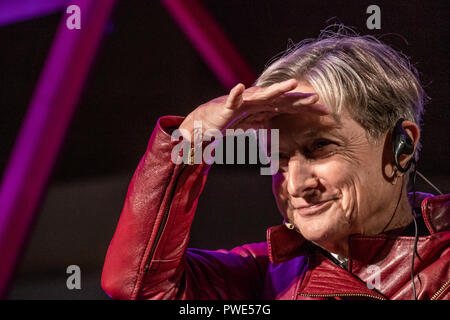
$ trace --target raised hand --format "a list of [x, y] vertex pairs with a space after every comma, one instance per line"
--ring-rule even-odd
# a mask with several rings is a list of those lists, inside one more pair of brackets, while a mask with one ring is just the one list
[[264, 127], [269, 119], [283, 113], [288, 113], [311, 112], [321, 115], [325, 115], [329, 113], [328, 108], [316, 102], [320, 99], [316, 93], [291, 92], [298, 86], [298, 82], [295, 78], [266, 87], [261, 87], [255, 86], [246, 89], [241, 83], [232, 88], [229, 94], [214, 99], [206, 103], [201, 105], [189, 114], [180, 126], [180, 129], [186, 130], [190, 136], [184, 138], [192, 140], [194, 128], [194, 121], [202, 121], [202, 130], [216, 129], [222, 131], [228, 128], [240, 128], [244, 130], [251, 128], [258, 129]]

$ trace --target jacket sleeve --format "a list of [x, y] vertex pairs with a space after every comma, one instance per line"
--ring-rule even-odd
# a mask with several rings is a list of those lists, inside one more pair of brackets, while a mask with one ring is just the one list
[[148, 147], [137, 168], [130, 183], [124, 206], [114, 235], [107, 252], [102, 275], [102, 287], [109, 296], [116, 299], [236, 299], [253, 298], [261, 290], [267, 258], [267, 247], [264, 243], [242, 246], [229, 251], [222, 250], [214, 251], [187, 249], [189, 233], [199, 197], [205, 183], [210, 166], [204, 163], [196, 165], [174, 164], [171, 160], [172, 149], [178, 142], [172, 142], [168, 129], [177, 127], [183, 121], [183, 117], [167, 116], [159, 119], [151, 137]]

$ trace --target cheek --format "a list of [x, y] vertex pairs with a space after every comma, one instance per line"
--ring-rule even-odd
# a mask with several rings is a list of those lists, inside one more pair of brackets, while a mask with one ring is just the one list
[[358, 168], [355, 164], [347, 161], [334, 161], [321, 168], [320, 172], [321, 179], [320, 180], [324, 188], [325, 193], [335, 195], [339, 197], [338, 205], [336, 215], [348, 221], [353, 221], [356, 217], [358, 206], [359, 190], [362, 184], [357, 174]]
[[344, 188], [348, 185], [351, 180], [352, 172], [354, 172], [354, 166], [344, 161], [334, 160], [336, 161], [330, 161], [321, 165], [317, 166], [315, 171], [321, 183], [326, 187], [327, 191], [331, 191], [334, 189], [339, 189]]
[[354, 176], [350, 177], [350, 175], [347, 179], [343, 180], [340, 187], [342, 198], [340, 203], [343, 217], [344, 217], [346, 221], [352, 221], [356, 220], [357, 214], [358, 216], [359, 200], [358, 202], [360, 192], [359, 191], [359, 186], [361, 185], [358, 181], [359, 179]]
[[346, 171], [346, 175], [341, 181], [339, 187], [342, 193], [342, 199], [340, 203], [340, 209], [343, 223], [351, 226], [352, 233], [364, 233], [367, 223], [378, 210], [378, 200], [377, 193], [386, 188], [377, 182], [378, 178], [377, 176], [379, 169], [374, 160], [372, 163], [365, 165], [354, 165], [351, 169]]

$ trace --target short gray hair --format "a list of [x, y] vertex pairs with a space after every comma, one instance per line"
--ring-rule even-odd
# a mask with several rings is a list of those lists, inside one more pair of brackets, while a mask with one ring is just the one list
[[[418, 72], [406, 56], [380, 41], [376, 38], [368, 35], [362, 36], [355, 33], [352, 29], [339, 25], [337, 31], [333, 31], [329, 28], [323, 30], [317, 39], [307, 39], [293, 45], [284, 52], [280, 58], [268, 66], [256, 81], [255, 85], [265, 87], [292, 78], [308, 82], [316, 91], [324, 102], [333, 109], [333, 113], [338, 114], [345, 107], [353, 118], [362, 126], [371, 137], [377, 138], [393, 127], [398, 119], [403, 118], [414, 122], [420, 127], [425, 104], [428, 98], [420, 82]], [[418, 152], [416, 148], [416, 160]]]

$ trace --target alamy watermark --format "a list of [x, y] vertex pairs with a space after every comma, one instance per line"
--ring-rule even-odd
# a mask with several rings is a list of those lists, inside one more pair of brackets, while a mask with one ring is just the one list
[[381, 29], [381, 10], [379, 6], [377, 5], [371, 5], [367, 7], [366, 12], [368, 14], [372, 14], [367, 18], [366, 23], [366, 27], [370, 30], [377, 29]]
[[67, 14], [71, 14], [69, 16], [66, 20], [66, 27], [70, 30], [76, 29], [77, 30], [81, 29], [81, 10], [79, 6], [77, 5], [71, 5], [67, 7], [66, 12]]
[[66, 274], [70, 274], [67, 278], [66, 283], [67, 289], [72, 290], [76, 289], [79, 290], [81, 289], [81, 270], [79, 266], [77, 265], [69, 265], [66, 269]]
[[[174, 164], [200, 164], [204, 162], [208, 164], [245, 164], [246, 155], [248, 155], [248, 164], [257, 164], [258, 160], [263, 165], [269, 165], [269, 167], [262, 167], [260, 170], [261, 175], [273, 175], [278, 171], [279, 165], [279, 129], [248, 129], [245, 131], [242, 129], [225, 129], [225, 135], [227, 138], [224, 146], [224, 142], [222, 131], [215, 129], [209, 129], [202, 132], [202, 121], [194, 121], [194, 136], [193, 143], [183, 138], [183, 136], [189, 136], [188, 130], [180, 129], [176, 129], [171, 136], [172, 141], [180, 141], [172, 150], [171, 159]], [[245, 142], [248, 141], [248, 149]], [[235, 154], [237, 158], [235, 163]]]
[[366, 272], [370, 274], [371, 275], [367, 278], [366, 282], [368, 289], [373, 289], [380, 290], [381, 288], [381, 268], [375, 265], [369, 265], [369, 266], [366, 271]]

